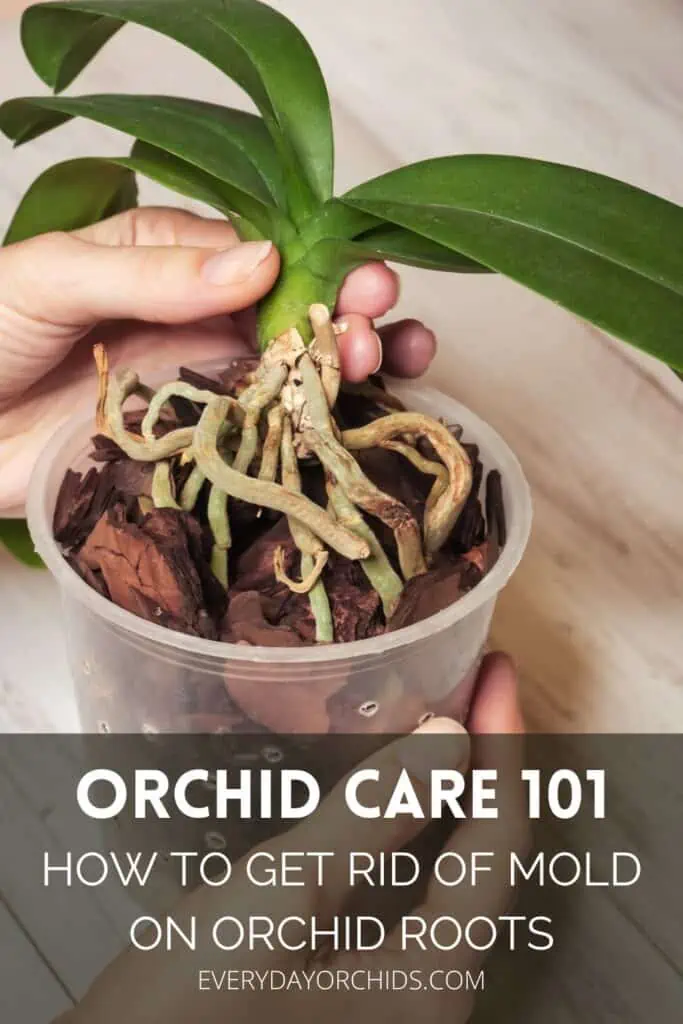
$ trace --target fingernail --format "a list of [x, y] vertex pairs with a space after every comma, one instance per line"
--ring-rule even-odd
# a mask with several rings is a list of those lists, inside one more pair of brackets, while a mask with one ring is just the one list
[[456, 768], [468, 762], [470, 744], [467, 732], [461, 725], [452, 719], [439, 717], [427, 721], [402, 741], [399, 756], [400, 763], [411, 775], [427, 785], [430, 783], [431, 771], [436, 768]]
[[242, 283], [249, 279], [257, 269], [270, 255], [273, 249], [273, 243], [269, 241], [263, 242], [250, 242], [242, 243], [230, 249], [221, 251], [210, 257], [203, 265], [201, 273], [205, 280], [212, 284], [222, 286]]
[[381, 338], [377, 332], [373, 331], [372, 333], [376, 341], [378, 349], [378, 360], [375, 369], [371, 372], [370, 376], [377, 374], [380, 370], [382, 366], [383, 360], [383, 351]]

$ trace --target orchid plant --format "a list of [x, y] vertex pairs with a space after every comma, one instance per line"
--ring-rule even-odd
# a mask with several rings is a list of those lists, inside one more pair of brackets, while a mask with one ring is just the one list
[[[281, 278], [257, 311], [261, 363], [240, 398], [219, 397], [178, 380], [152, 394], [132, 371], [110, 376], [103, 350], [97, 352], [100, 383], [99, 425], [132, 459], [155, 463], [153, 501], [158, 506], [191, 510], [202, 485], [209, 488], [208, 517], [214, 538], [214, 573], [227, 587], [231, 498], [286, 514], [300, 556], [301, 580], [290, 579], [275, 558], [274, 574], [310, 597], [319, 640], [332, 640], [333, 630], [322, 575], [329, 549], [361, 562], [389, 617], [407, 580], [426, 569], [450, 533], [468, 495], [472, 477], [468, 455], [450, 431], [428, 417], [387, 406], [386, 414], [360, 430], [340, 431], [334, 416], [340, 381], [336, 336], [330, 315], [344, 277], [367, 260], [382, 260], [455, 273], [501, 273], [683, 372], [683, 210], [668, 201], [602, 175], [549, 162], [501, 155], [455, 155], [404, 166], [335, 197], [333, 132], [327, 87], [315, 56], [302, 34], [284, 15], [257, 0], [58, 0], [29, 8], [22, 20], [22, 44], [32, 67], [55, 94], [13, 99], [0, 106], [0, 130], [18, 146], [79, 116], [131, 135], [132, 149], [120, 157], [75, 158], [46, 170], [25, 194], [7, 232], [6, 245], [46, 231], [75, 229], [136, 205], [138, 174], [204, 203], [231, 219], [243, 239], [272, 239], [282, 252]], [[241, 86], [259, 113], [178, 97], [150, 95], [61, 95], [110, 38], [130, 22], [161, 33], [201, 55]], [[377, 488], [361, 469], [356, 454], [371, 447], [390, 448], [434, 479], [421, 528], [402, 504]], [[167, 402], [181, 396], [204, 409], [198, 423], [158, 437], [154, 430]], [[314, 503], [300, 491], [300, 460], [313, 457], [325, 468], [328, 507]], [[149, 406], [139, 435], [127, 430], [122, 406], [133, 393], [145, 397]], [[393, 533], [400, 566], [391, 563], [365, 515], [381, 520]], [[193, 468], [181, 495], [173, 492], [171, 466], [178, 458]], [[429, 459], [417, 441], [429, 440]]]

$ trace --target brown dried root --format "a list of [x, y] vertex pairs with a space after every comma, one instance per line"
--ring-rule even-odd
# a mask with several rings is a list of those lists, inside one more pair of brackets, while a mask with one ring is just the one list
[[284, 487], [272, 482], [248, 477], [226, 464], [218, 448], [220, 432], [230, 413], [232, 402], [229, 398], [216, 396], [207, 405], [198, 425], [194, 430], [194, 448], [197, 465], [212, 483], [229, 495], [254, 505], [270, 508], [300, 520], [318, 537], [343, 556], [353, 560], [367, 558], [370, 552], [367, 543], [335, 523], [326, 512], [304, 495], [293, 493]]
[[105, 434], [107, 431], [106, 408], [109, 376], [109, 369], [108, 356], [104, 345], [99, 343], [94, 346], [93, 351], [98, 381], [98, 393], [96, 409], [96, 428], [99, 434]]
[[285, 568], [285, 548], [280, 545], [275, 551], [273, 559], [274, 574], [277, 581], [287, 586], [291, 592], [301, 595], [306, 595], [316, 586], [329, 559], [329, 552], [323, 549], [318, 551], [313, 561], [313, 565], [301, 581], [294, 581], [288, 575]]
[[[301, 555], [301, 572], [305, 583], [313, 578], [317, 566], [318, 571], [313, 583], [308, 592], [311, 609], [316, 625], [316, 642], [334, 642], [334, 629], [330, 605], [326, 590], [320, 576], [328, 559], [328, 553], [324, 548], [319, 539], [305, 524], [295, 517], [289, 516], [288, 523], [292, 538]], [[282, 479], [285, 487], [292, 492], [301, 492], [301, 479], [294, 445], [291, 421], [287, 418], [283, 421], [281, 447]], [[289, 580], [284, 578], [284, 565], [282, 577], [278, 577], [278, 564], [274, 565], [276, 577], [292, 588]]]
[[338, 440], [319, 376], [309, 355], [304, 354], [299, 362], [307, 405], [307, 421], [303, 433], [304, 442], [317, 456], [327, 472], [333, 476], [353, 503], [385, 523], [394, 533], [402, 572], [406, 580], [426, 571], [419, 525], [407, 508], [400, 502], [384, 493], [370, 481], [346, 446]]
[[281, 405], [277, 404], [269, 410], [267, 421], [267, 434], [263, 446], [260, 466], [258, 475], [259, 479], [269, 481], [276, 481], [280, 457], [280, 449], [283, 429], [284, 411]]
[[422, 414], [405, 412], [383, 417], [364, 427], [344, 432], [343, 445], [351, 451], [355, 451], [378, 447], [395, 438], [411, 433], [428, 438], [449, 472], [449, 480], [446, 488], [426, 511], [425, 520], [425, 547], [429, 557], [439, 551], [450, 535], [470, 492], [472, 484], [472, 468], [468, 454], [446, 427]]

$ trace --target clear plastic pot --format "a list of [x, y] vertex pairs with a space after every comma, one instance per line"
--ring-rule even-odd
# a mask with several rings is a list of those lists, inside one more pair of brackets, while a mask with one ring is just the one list
[[277, 734], [366, 733], [396, 734], [410, 731], [429, 714], [446, 713], [465, 720], [497, 596], [515, 570], [527, 544], [532, 519], [529, 488], [516, 457], [492, 429], [461, 404], [431, 388], [392, 382], [391, 388], [407, 406], [463, 425], [466, 440], [479, 444], [484, 467], [501, 471], [508, 527], [508, 540], [495, 567], [474, 590], [450, 607], [426, 620], [391, 634], [352, 643], [312, 648], [272, 649], [217, 643], [177, 633], [132, 615], [96, 593], [69, 567], [52, 536], [52, 520], [58, 492], [66, 470], [87, 468], [92, 426], [91, 408], [64, 427], [44, 450], [31, 480], [27, 517], [36, 549], [61, 586], [69, 655], [84, 732], [131, 733], [224, 733], [252, 731]]

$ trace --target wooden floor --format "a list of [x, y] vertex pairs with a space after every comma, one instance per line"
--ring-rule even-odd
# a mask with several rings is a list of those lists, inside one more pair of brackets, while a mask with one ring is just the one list
[[[441, 349], [430, 379], [490, 421], [518, 452], [532, 485], [537, 516], [528, 556], [498, 605], [492, 641], [511, 650], [520, 665], [527, 721], [538, 732], [683, 731], [683, 523], [683, 384], [657, 365], [508, 282], [406, 272], [401, 313], [422, 317], [438, 331]], [[341, 7], [308, 0], [280, 0], [277, 6], [297, 19], [319, 52], [336, 106], [340, 189], [400, 162], [456, 151], [514, 152], [585, 165], [683, 202], [683, 76], [683, 8], [678, 0], [454, 0], [346, 0]], [[21, 732], [68, 731], [78, 726], [64, 655], [58, 596], [48, 577], [25, 570], [0, 551], [0, 730]], [[120, 927], [104, 913], [93, 922], [92, 960], [76, 965], [66, 962], [56, 908], [52, 934], [37, 930], [12, 878], [0, 878], [0, 1020], [42, 1024], [67, 1004], [121, 940]], [[142, 32], [131, 30], [115, 39], [79, 83], [79, 91], [189, 91], [200, 97], [234, 102], [236, 97], [211, 68]], [[0, 222], [4, 223], [28, 180], [49, 163], [77, 153], [118, 153], [123, 146], [113, 134], [76, 122], [14, 154], [2, 147], [0, 163]], [[2, 843], [34, 844], [59, 834], [38, 800], [27, 804], [8, 766], [0, 762]], [[0, 98], [39, 90], [20, 53], [16, 23], [0, 23]], [[643, 956], [656, 957], [645, 928], [640, 939]], [[561, 1021], [587, 1019], [584, 1006], [578, 1015], [567, 1009]], [[163, 200], [162, 191], [148, 188], [144, 197]]]

